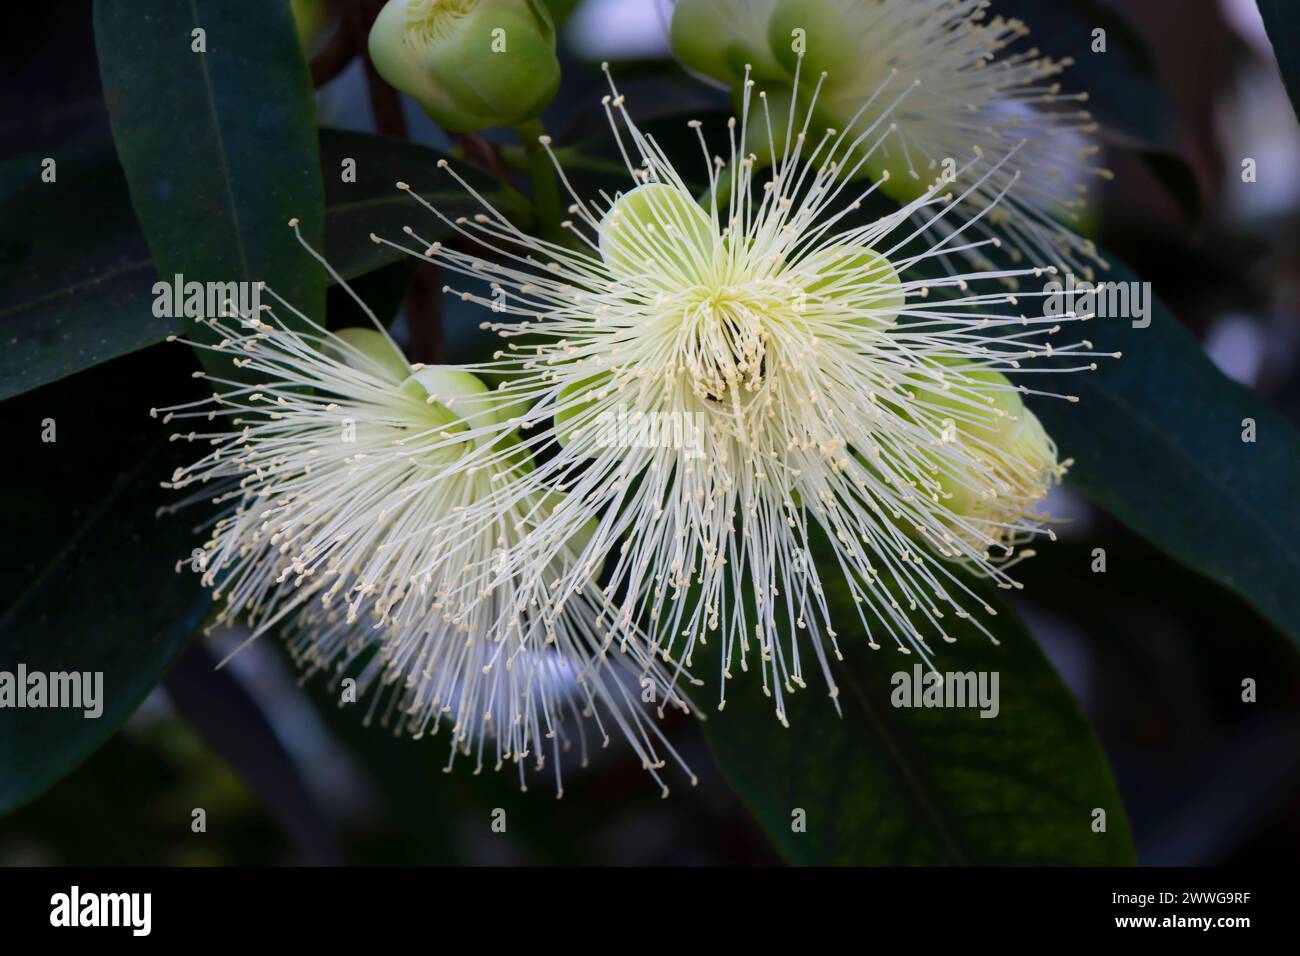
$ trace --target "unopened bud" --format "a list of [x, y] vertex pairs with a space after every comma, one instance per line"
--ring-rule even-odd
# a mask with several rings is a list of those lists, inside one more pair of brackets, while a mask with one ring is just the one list
[[431, 117], [448, 131], [463, 132], [498, 126], [513, 126], [535, 117], [551, 102], [559, 86], [560, 74], [554, 25], [542, 0], [389, 0], [374, 23], [369, 38], [369, 52], [376, 69], [392, 86], [416, 99]]
[[852, 82], [862, 70], [861, 53], [853, 24], [846, 24], [846, 14], [861, 15], [858, 9], [850, 10], [824, 0], [776, 0], [767, 22], [768, 42], [775, 57], [792, 73], [803, 58], [799, 69], [802, 75], [814, 79], [824, 72], [826, 90]]
[[786, 70], [769, 49], [767, 33], [768, 19], [776, 0], [679, 0], [673, 12], [669, 40], [674, 54], [686, 68], [730, 86], [744, 80], [747, 66], [751, 67], [750, 77], [757, 80], [790, 80]]

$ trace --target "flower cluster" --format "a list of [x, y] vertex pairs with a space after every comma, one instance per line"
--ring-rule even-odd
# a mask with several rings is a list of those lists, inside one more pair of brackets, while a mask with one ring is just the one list
[[[937, 182], [889, 216], [854, 220], [881, 180], [857, 181], [858, 167], [877, 154], [890, 117], [812, 135], [816, 110], [778, 112], [748, 82], [726, 155], [709, 162], [704, 206], [655, 142], [637, 128], [613, 82], [604, 106], [627, 163], [632, 189], [611, 200], [590, 201], [572, 193], [569, 246], [533, 239], [494, 209], [453, 221], [419, 200], [466, 243], [428, 242], [408, 226], [413, 245], [375, 238], [487, 286], [485, 290], [447, 289], [508, 317], [487, 322], [508, 344], [474, 372], [502, 377], [496, 398], [520, 412], [524, 444], [541, 463], [468, 507], [469, 521], [485, 521], [543, 493], [564, 494], [503, 558], [502, 575], [546, 578], [556, 603], [583, 586], [603, 566], [602, 595], [618, 609], [618, 628], [647, 627], [656, 653], [690, 667], [697, 647], [720, 637], [719, 707], [725, 704], [726, 678], [755, 662], [783, 720], [783, 696], [805, 685], [805, 670], [815, 666], [836, 695], [828, 654], [842, 651], [824, 594], [823, 575], [833, 574], [849, 588], [871, 648], [883, 640], [929, 658], [932, 639], [950, 639], [944, 621], [986, 608], [963, 580], [962, 569], [1014, 587], [1005, 569], [1025, 540], [1044, 530], [1035, 508], [1066, 466], [1021, 396], [1036, 390], [1009, 380], [1050, 355], [1088, 370], [1096, 357], [1087, 341], [1054, 342], [1062, 327], [1086, 316], [1043, 314], [1042, 293], [1008, 293], [1004, 281], [1043, 277], [1055, 267], [993, 269], [932, 278], [928, 265], [954, 255], [981, 255], [1001, 242], [969, 236], [981, 218], [950, 223], [953, 210], [1004, 173], [1006, 161], [967, 164], [971, 186], [956, 195]], [[703, 422], [697, 443], [610, 445], [597, 423], [625, 411]], [[767, 171], [744, 148], [755, 125], [766, 131], [775, 162]], [[581, 528], [586, 541], [558, 575], [554, 563]]]
[[[253, 636], [281, 628], [307, 673], [356, 674], [372, 715], [419, 736], [449, 722], [454, 752], [497, 764], [550, 754], [558, 775], [567, 715], [616, 725], [654, 775], [675, 753], [644, 706], [693, 710], [683, 691], [708, 644], [722, 710], [732, 676], [755, 668], [780, 720], [812, 670], [836, 699], [834, 656], [889, 645], [929, 661], [955, 619], [970, 619], [992, 640], [971, 575], [1016, 588], [1008, 570], [1049, 527], [1038, 506], [1068, 465], [1024, 401], [1037, 374], [1094, 369], [1098, 352], [1070, 330], [1090, 316], [1051, 311], [1039, 286], [1092, 247], [1047, 219], [1040, 157], [1009, 140], [1015, 112], [1049, 95], [1037, 82], [1058, 68], [1032, 57], [976, 68], [1020, 29], [1009, 22], [979, 23], [977, 2], [867, 3], [867, 25], [826, 40], [829, 20], [807, 20], [808, 52], [788, 61], [766, 37], [785, 34], [795, 5], [773, 2], [763, 30], [688, 63], [737, 82], [737, 111], [718, 146], [692, 121], [704, 162], [693, 180], [633, 120], [612, 78], [602, 105], [628, 171], [626, 191], [580, 195], [541, 136], [571, 201], [558, 238], [535, 238], [491, 205], [444, 160], [438, 165], [483, 206], [477, 215], [451, 218], [401, 183], [428, 213], [439, 240], [409, 225], [401, 238], [371, 237], [457, 277], [444, 291], [478, 303], [503, 345], [489, 361], [453, 368], [409, 365], [381, 327], [330, 334], [287, 306], [212, 323], [252, 384], [221, 380], [211, 402], [166, 411], [167, 418], [221, 423], [183, 436], [213, 449], [170, 483], [225, 507], [203, 548], [204, 580], [225, 603], [220, 621], [249, 620]], [[912, 158], [963, 154], [952, 175], [921, 182]], [[897, 46], [886, 59], [855, 53], [876, 32]], [[857, 620], [833, 619], [831, 589], [850, 595]], [[699, 11], [683, 0], [673, 26], [677, 27]], [[898, 200], [882, 215], [880, 195]]]

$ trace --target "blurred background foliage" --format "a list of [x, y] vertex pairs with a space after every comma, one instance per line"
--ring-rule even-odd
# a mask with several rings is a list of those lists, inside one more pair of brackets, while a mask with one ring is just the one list
[[[561, 802], [543, 779], [521, 792], [512, 774], [444, 773], [444, 742], [403, 740], [338, 708], [321, 687], [301, 688], [281, 648], [263, 640], [216, 669], [241, 635], [196, 636], [209, 605], [193, 574], [175, 570], [193, 546], [188, 521], [154, 519], [178, 448], [147, 409], [198, 396], [193, 352], [162, 342], [177, 327], [151, 314], [154, 277], [262, 278], [335, 328], [356, 323], [356, 306], [300, 251], [283, 223], [291, 216], [420, 361], [467, 361], [488, 349], [474, 306], [441, 297], [437, 271], [400, 262], [366, 236], [395, 233], [412, 217], [399, 178], [453, 214], [470, 209], [433, 166], [451, 152], [478, 187], [523, 221], [531, 214], [519, 140], [509, 130], [450, 136], [374, 75], [363, 41], [381, 0], [235, 0], [12, 4], [0, 54], [0, 430], [11, 453], [1, 484], [0, 668], [104, 669], [108, 702], [98, 722], [53, 712], [0, 710], [0, 864], [542, 863], [547, 864], [998, 863], [1290, 864], [1300, 856], [1300, 459], [1300, 130], [1286, 93], [1300, 82], [1300, 7], [1282, 0], [993, 0], [994, 10], [1025, 19], [1044, 52], [1076, 59], [1067, 82], [1089, 92], [1115, 176], [1089, 214], [1093, 235], [1164, 302], [1152, 329], [1105, 328], [1126, 359], [1080, 387], [1085, 402], [1054, 414], [1048, 425], [1077, 468], [1047, 509], [1069, 520], [1018, 572], [1026, 587], [1004, 606], [1001, 648], [966, 640], [949, 652], [952, 668], [1001, 671], [1004, 717], [983, 723], [971, 713], [889, 709], [889, 662], [849, 645], [844, 719], [811, 694], [782, 730], [752, 682], [737, 681], [726, 714], [671, 722], [671, 737], [701, 779], [663, 799], [627, 752], [614, 746], [568, 772]], [[586, 190], [627, 185], [604, 131], [600, 61], [611, 60], [630, 109], [678, 157], [698, 156], [684, 121], [725, 117], [729, 98], [685, 75], [667, 52], [668, 0], [546, 0], [559, 30], [563, 85], [543, 117], [573, 177]], [[200, 61], [184, 42], [193, 24], [208, 30], [209, 53]], [[1261, 423], [1258, 444], [1239, 445], [1240, 418]], [[1093, 806], [1110, 808], [1107, 835], [1088, 830]], [[808, 809], [809, 834], [790, 833], [791, 808]], [[57, 184], [39, 182], [42, 158], [57, 158]], [[1108, 53], [1089, 53], [1095, 27], [1108, 30]], [[57, 421], [58, 443], [40, 443], [40, 422]], [[343, 158], [357, 159], [357, 183], [339, 179]], [[1242, 158], [1258, 161], [1258, 181], [1242, 183]], [[1258, 702], [1242, 703], [1242, 679], [1258, 681]], [[498, 807], [510, 821], [504, 835], [489, 826]], [[1096, 547], [1106, 549], [1107, 573], [1092, 572]], [[191, 830], [193, 809], [206, 811], [206, 833]]]

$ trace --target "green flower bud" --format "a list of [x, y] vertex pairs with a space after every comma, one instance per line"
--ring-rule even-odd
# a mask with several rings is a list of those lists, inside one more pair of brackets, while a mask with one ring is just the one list
[[821, 73], [826, 72], [825, 88], [831, 89], [854, 80], [860, 71], [861, 50], [855, 40], [852, 28], [846, 28], [843, 10], [823, 0], [777, 0], [768, 20], [768, 37], [770, 48], [785, 68], [793, 74], [802, 54], [801, 76], [813, 84]]
[[[802, 129], [810, 106], [809, 99], [814, 82], [805, 75], [798, 98], [787, 82], [751, 89], [748, 123], [745, 130], [744, 153], [753, 155], [759, 168], [772, 166], [782, 158], [790, 145], [788, 133], [798, 134]], [[925, 194], [931, 182], [913, 177], [895, 142], [891, 157], [886, 158], [884, 149], [878, 148], [870, 155], [866, 143], [849, 148], [852, 137], [848, 137], [831, 154], [818, 157], [823, 162], [830, 158], [843, 169], [854, 170], [853, 179], [871, 178], [879, 182], [879, 191], [900, 203], [905, 204]], [[814, 105], [810, 133], [828, 129], [845, 130], [861, 105], [863, 99], [855, 94], [837, 100], [833, 92], [822, 91]], [[732, 90], [733, 107], [739, 116], [743, 107], [744, 85], [738, 83]], [[792, 107], [796, 111], [793, 125], [788, 121]]]
[[514, 126], [537, 116], [553, 99], [560, 81], [554, 26], [542, 0], [389, 0], [376, 20], [369, 37], [370, 56], [377, 70], [389, 84], [415, 98], [432, 118], [447, 130], [462, 132], [497, 126]]
[[[869, 145], [875, 142], [876, 136], [852, 149], [842, 142], [831, 158], [844, 170], [853, 170], [852, 178], [856, 180], [870, 179], [877, 182], [879, 192], [904, 205], [925, 195], [939, 174], [913, 176], [896, 137], [889, 137], [884, 144], [869, 152]], [[811, 130], [846, 130], [859, 112], [867, 94], [831, 90], [823, 91], [816, 101]], [[800, 103], [797, 123], [801, 123], [807, 108], [806, 104]], [[862, 130], [865, 122], [860, 116], [854, 129], [854, 135]], [[882, 94], [883, 98], [891, 99], [895, 93]]]
[[679, 0], [673, 12], [669, 38], [672, 50], [681, 63], [691, 70], [730, 86], [744, 80], [746, 64], [752, 66], [751, 77], [757, 80], [790, 80], [786, 70], [768, 47], [767, 22], [775, 0]]

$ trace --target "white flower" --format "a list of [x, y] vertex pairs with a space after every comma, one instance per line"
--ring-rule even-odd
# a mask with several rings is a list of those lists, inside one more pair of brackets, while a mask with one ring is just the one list
[[[817, 118], [830, 125], [847, 124], [860, 110], [864, 124], [888, 116], [887, 136], [863, 170], [878, 180], [889, 173], [882, 190], [903, 202], [913, 200], [977, 149], [999, 158], [1018, 146], [1016, 157], [965, 197], [958, 216], [989, 212], [976, 231], [1004, 238], [1013, 261], [1051, 265], [1092, 278], [1094, 264], [1105, 266], [1094, 245], [1062, 223], [1078, 224], [1091, 180], [1111, 177], [1111, 171], [1096, 167], [1095, 121], [1083, 105], [1088, 94], [1064, 91], [1057, 79], [1071, 61], [1054, 61], [1019, 43], [1030, 31], [1020, 20], [986, 16], [987, 0], [764, 0], [755, 6], [747, 0], [679, 0], [674, 12], [672, 42], [679, 59], [700, 73], [733, 87], [741, 81], [743, 62], [754, 63], [753, 77], [773, 96], [781, 86], [797, 86], [796, 75], [824, 78]], [[1016, 174], [1022, 179], [1005, 199], [998, 198]], [[989, 268], [988, 262], [975, 260], [976, 269]]]
[[[709, 211], [700, 207], [667, 156], [635, 126], [612, 83], [604, 104], [635, 189], [594, 203], [572, 195], [573, 248], [529, 237], [493, 209], [454, 222], [419, 200], [446, 224], [492, 251], [484, 258], [406, 230], [419, 248], [374, 238], [490, 285], [490, 294], [459, 293], [515, 320], [489, 322], [509, 346], [477, 371], [506, 376], [497, 394], [527, 406], [524, 444], [537, 453], [537, 469], [502, 482], [466, 514], [494, 515], [545, 493], [565, 496], [501, 557], [508, 575], [545, 577], [555, 601], [605, 565], [604, 594], [620, 607], [619, 627], [648, 623], [662, 657], [689, 663], [697, 646], [720, 636], [723, 678], [755, 663], [783, 721], [783, 695], [804, 686], [809, 653], [837, 695], [826, 653], [841, 651], [823, 592], [823, 574], [844, 578], [873, 649], [881, 637], [929, 657], [932, 638], [948, 638], [947, 621], [986, 608], [957, 574], [964, 568], [1014, 587], [1004, 568], [1023, 539], [1041, 531], [1033, 509], [1061, 470], [1054, 448], [1020, 398], [1033, 390], [1006, 377], [1054, 370], [1031, 365], [1053, 353], [1075, 371], [1095, 367], [1088, 342], [1053, 343], [1057, 332], [1077, 315], [1042, 315], [1045, 293], [1009, 294], [1001, 281], [1043, 277], [1051, 268], [1000, 270], [929, 279], [923, 267], [956, 253], [980, 254], [998, 240], [969, 238], [972, 222], [939, 228], [961, 196], [931, 190], [882, 220], [853, 220], [878, 183], [849, 186], [857, 171], [825, 156], [870, 158], [887, 118], [839, 132], [808, 131], [812, 116], [776, 116], [746, 87], [740, 122], [730, 122], [728, 157], [708, 163]], [[753, 156], [741, 152], [751, 122], [790, 143], [759, 190]], [[689, 428], [659, 428], [660, 443], [609, 441], [609, 421], [630, 415], [691, 423]], [[582, 528], [588, 535], [579, 554], [556, 574], [554, 562]], [[971, 189], [986, 189], [1006, 160], [980, 164]], [[811, 560], [822, 541], [829, 559]]]
[[[591, 718], [605, 744], [613, 731], [624, 734], [660, 785], [661, 751], [676, 756], [640, 700], [690, 709], [637, 634], [609, 627], [613, 612], [590, 578], [561, 605], [548, 601], [540, 583], [496, 570], [500, 554], [541, 521], [562, 496], [548, 492], [517, 496], [509, 508], [470, 524], [459, 517], [500, 482], [522, 481], [534, 465], [510, 428], [498, 428], [511, 414], [477, 378], [454, 369], [408, 364], [381, 327], [330, 333], [294, 312], [309, 331], [296, 332], [264, 305], [265, 315], [210, 321], [224, 339], [213, 348], [232, 355], [252, 384], [213, 380], [220, 390], [208, 401], [165, 411], [165, 421], [197, 420], [199, 430], [177, 436], [212, 447], [201, 460], [174, 473], [171, 488], [200, 488], [185, 503], [209, 500], [225, 508], [194, 561], [222, 607], [216, 624], [251, 623], [253, 638], [283, 628], [307, 677], [321, 670], [356, 680], [354, 702], [369, 696], [365, 717], [419, 737], [447, 726], [452, 747], [447, 769], [463, 753], [477, 766], [515, 762], [523, 786], [526, 757], [541, 767], [550, 755], [561, 794], [559, 750], [569, 748], [575, 722], [585, 764], [587, 740], [582, 717]], [[572, 542], [554, 542], [552, 570], [562, 574], [589, 532], [576, 527]]]

